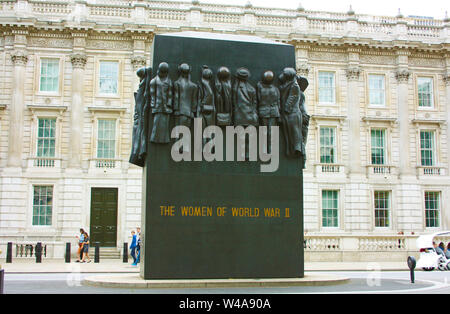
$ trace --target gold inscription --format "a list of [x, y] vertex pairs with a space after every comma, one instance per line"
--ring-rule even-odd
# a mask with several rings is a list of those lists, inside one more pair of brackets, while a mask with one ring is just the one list
[[283, 210], [277, 207], [267, 207], [263, 208], [253, 207], [233, 207], [229, 208], [225, 206], [220, 206], [216, 207], [210, 206], [181, 206], [177, 208], [175, 206], [167, 205], [160, 205], [160, 212], [161, 216], [167, 216], [172, 217], [176, 216], [191, 217], [223, 217], [230, 216], [240, 218], [272, 218], [276, 219], [283, 218], [292, 218], [290, 208], [284, 208], [284, 216], [283, 214]]

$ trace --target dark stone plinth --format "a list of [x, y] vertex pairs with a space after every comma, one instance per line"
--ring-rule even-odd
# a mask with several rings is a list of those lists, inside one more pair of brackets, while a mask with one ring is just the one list
[[[280, 126], [280, 144], [279, 167], [276, 172], [260, 173], [260, 162], [224, 161], [208, 161], [174, 162], [171, 157], [172, 142], [168, 144], [149, 143], [148, 153], [143, 178], [144, 205], [142, 224], [143, 249], [141, 264], [141, 277], [146, 279], [271, 278], [298, 278], [304, 276], [303, 249], [303, 182], [301, 166], [304, 161], [286, 157], [282, 130]], [[170, 67], [169, 76], [173, 81], [177, 79], [177, 68], [180, 63], [188, 63], [192, 67], [191, 80], [196, 83], [200, 80], [202, 66], [207, 65], [216, 73], [219, 66], [227, 66], [233, 75], [239, 67], [247, 67], [251, 73], [249, 81], [255, 88], [265, 70], [271, 70], [277, 75], [286, 67], [295, 67], [295, 54], [293, 46], [279, 43], [257, 42], [247, 37], [224, 36], [219, 39], [199, 34], [195, 38], [181, 34], [156, 35], [154, 39], [153, 69], [157, 69], [160, 62], [167, 62]], [[209, 207], [202, 211], [196, 211], [206, 216], [183, 216], [180, 209], [184, 206]], [[248, 213], [254, 217], [232, 216], [232, 207], [252, 208]], [[265, 208], [279, 208], [279, 217], [265, 217]], [[173, 206], [173, 216], [169, 215], [161, 206]], [[218, 208], [226, 207], [225, 216], [218, 215]], [[289, 217], [286, 217], [286, 208], [289, 208]], [[175, 121], [171, 116], [171, 128]], [[257, 207], [260, 215], [255, 217]]]

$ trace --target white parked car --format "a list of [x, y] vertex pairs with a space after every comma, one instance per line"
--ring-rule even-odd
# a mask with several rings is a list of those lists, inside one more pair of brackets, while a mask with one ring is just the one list
[[443, 255], [437, 253], [433, 245], [434, 238], [440, 236], [450, 235], [450, 231], [443, 231], [435, 233], [428, 235], [423, 235], [418, 237], [416, 244], [420, 251], [420, 256], [418, 261], [416, 265], [417, 268], [421, 268], [426, 271], [431, 271], [435, 269], [444, 270], [450, 270], [450, 260]]

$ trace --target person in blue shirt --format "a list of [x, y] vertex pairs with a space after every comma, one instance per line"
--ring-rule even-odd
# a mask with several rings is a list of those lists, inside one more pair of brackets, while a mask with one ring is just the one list
[[136, 259], [137, 240], [137, 237], [134, 230], [132, 232], [131, 230], [132, 240], [130, 246], [130, 252], [132, 259], [133, 257], [133, 261], [132, 265], [135, 266], [137, 265], [136, 261], [137, 257]]
[[137, 255], [136, 264], [140, 262], [140, 254], [142, 245], [141, 232], [140, 227], [137, 227]]

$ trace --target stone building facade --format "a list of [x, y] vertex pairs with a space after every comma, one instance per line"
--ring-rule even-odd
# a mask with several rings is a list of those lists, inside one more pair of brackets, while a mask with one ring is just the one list
[[450, 21], [421, 18], [392, 17], [309, 11], [300, 7], [295, 10], [208, 4], [196, 1], [188, 2], [141, 0], [126, 1], [120, 0], [0, 0], [0, 247], [8, 243], [35, 243], [40, 240], [47, 245], [48, 256], [63, 257], [65, 242], [73, 242], [81, 226], [105, 244], [119, 251], [133, 229], [140, 225], [142, 170], [128, 163], [134, 107], [133, 93], [138, 85], [136, 69], [152, 63], [152, 41], [155, 34], [184, 31], [196, 31], [257, 36], [291, 44], [296, 47], [297, 71], [309, 79], [306, 101], [311, 120], [307, 149], [308, 153], [304, 181], [304, 217], [306, 260], [372, 260], [376, 258], [402, 258], [414, 250], [416, 235], [450, 229]]

